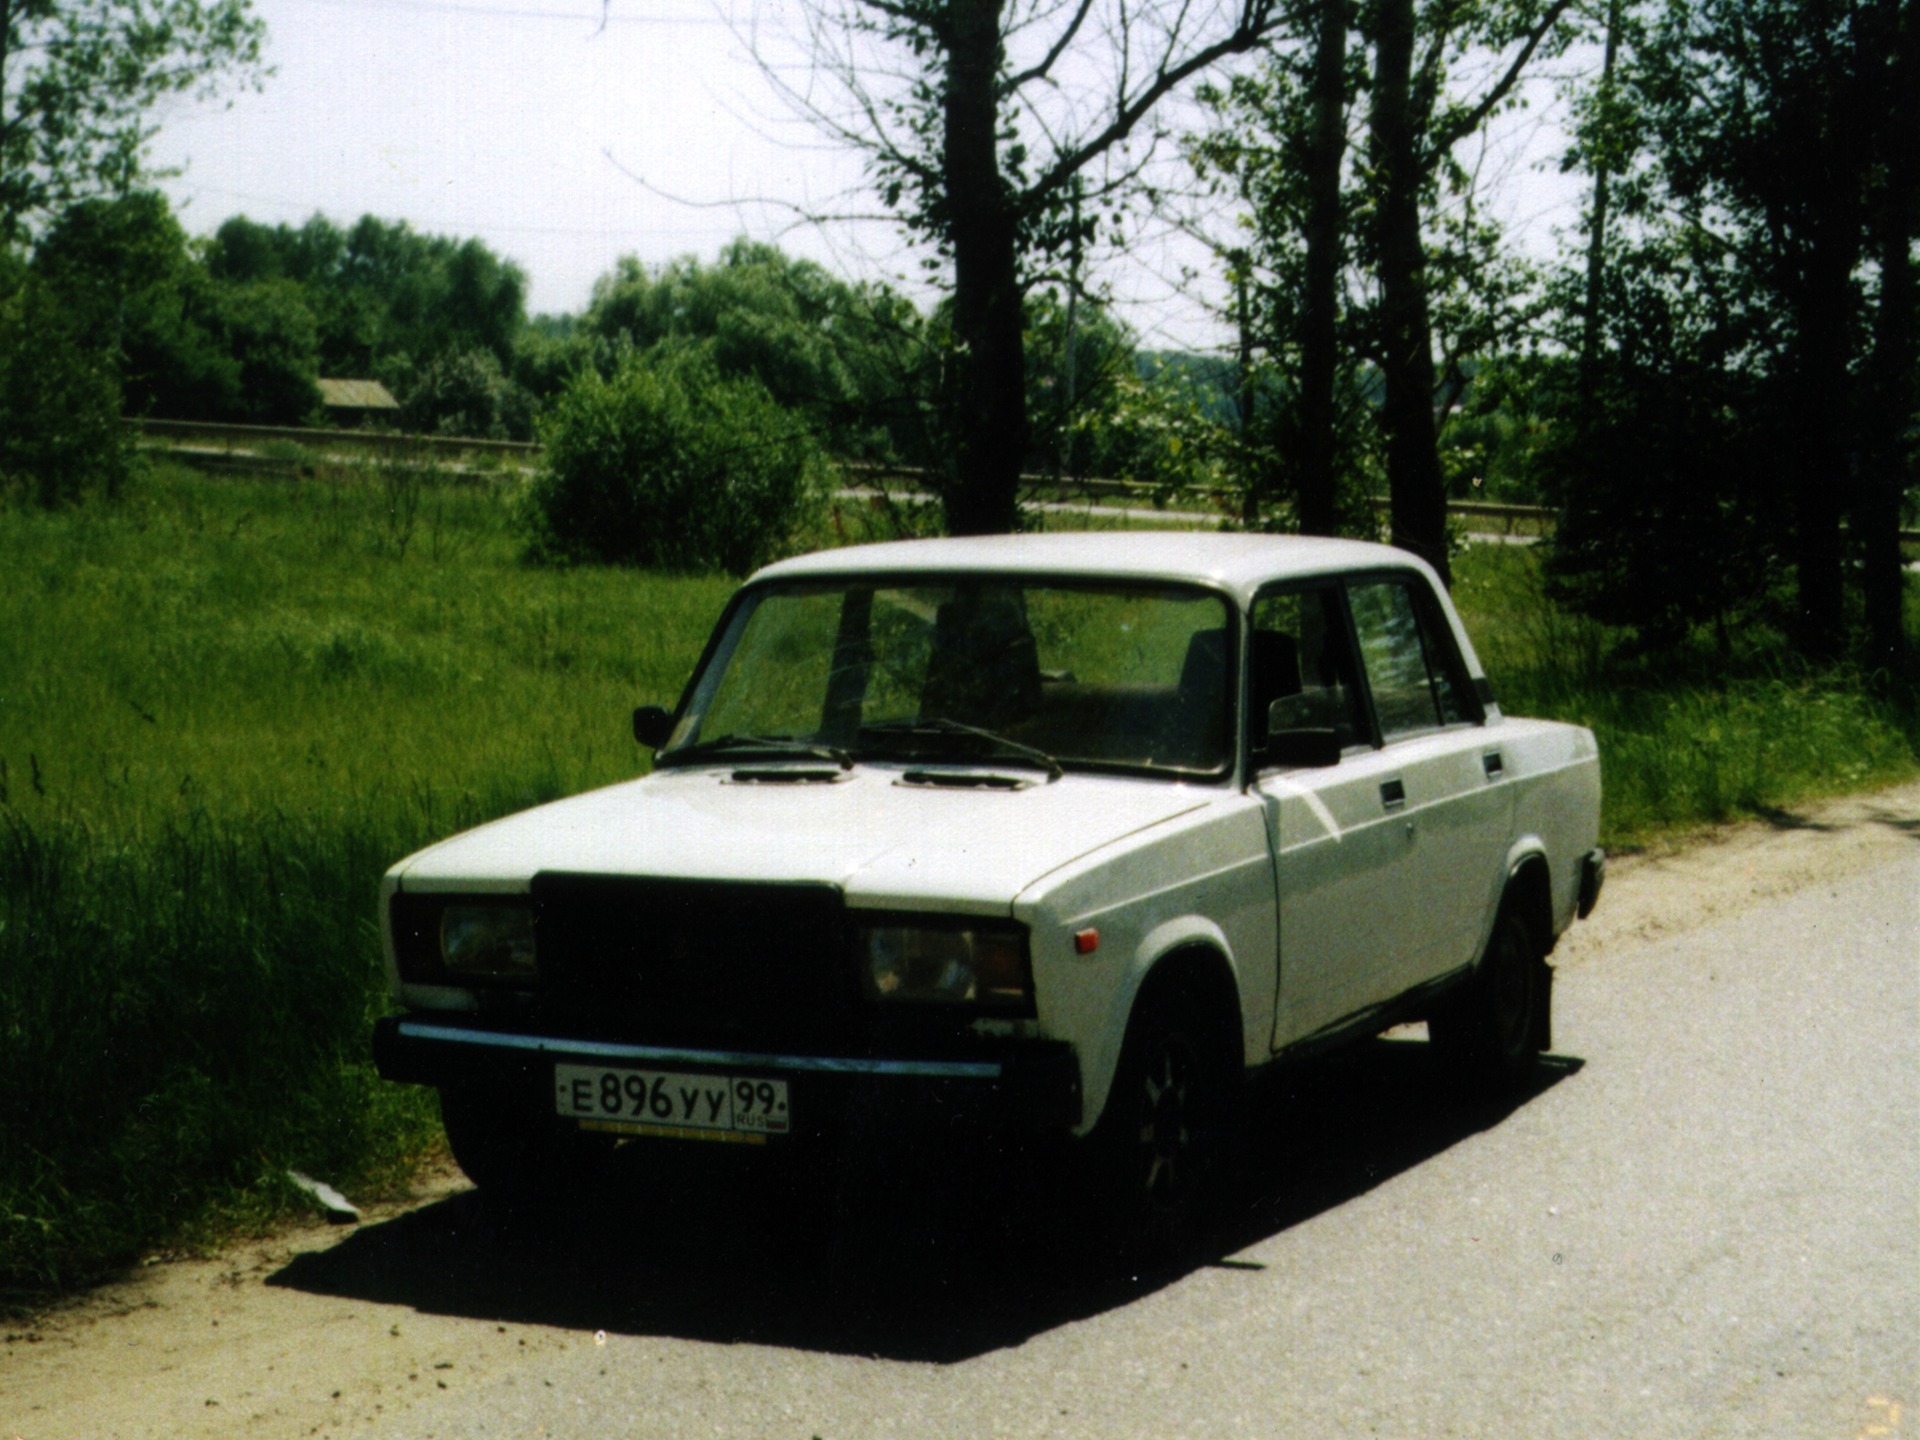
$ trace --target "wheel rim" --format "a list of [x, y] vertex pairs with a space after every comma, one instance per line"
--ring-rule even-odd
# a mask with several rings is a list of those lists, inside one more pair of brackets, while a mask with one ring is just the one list
[[1190, 1045], [1179, 1035], [1164, 1038], [1144, 1070], [1140, 1090], [1141, 1115], [1138, 1136], [1138, 1173], [1141, 1192], [1151, 1209], [1166, 1215], [1179, 1211], [1199, 1178], [1197, 1062]]

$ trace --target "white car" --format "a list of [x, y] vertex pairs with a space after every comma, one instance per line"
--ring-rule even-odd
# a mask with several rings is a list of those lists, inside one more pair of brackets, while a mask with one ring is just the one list
[[382, 917], [397, 1013], [378, 1023], [374, 1050], [383, 1076], [438, 1087], [453, 1154], [483, 1191], [559, 1186], [615, 1143], [805, 1147], [831, 1138], [856, 1097], [881, 1095], [900, 1125], [948, 1128], [960, 1121], [1075, 1137], [1127, 1242], [1154, 1247], [1191, 1230], [1213, 1192], [1239, 1082], [1259, 1068], [1418, 1018], [1471, 1075], [1520, 1079], [1549, 1042], [1549, 950], [1601, 888], [1599, 756], [1587, 729], [1503, 716], [1445, 591], [1421, 561], [1386, 546], [1326, 539], [1164, 533], [1051, 535], [901, 542], [816, 553], [761, 570], [732, 599], [676, 709], [637, 710], [635, 734], [657, 750], [652, 774], [503, 819], [418, 852], [385, 876]]

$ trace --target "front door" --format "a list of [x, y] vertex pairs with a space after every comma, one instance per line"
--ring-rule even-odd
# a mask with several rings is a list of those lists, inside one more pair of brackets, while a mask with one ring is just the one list
[[[1276, 1049], [1306, 1038], [1395, 994], [1393, 957], [1410, 942], [1412, 925], [1405, 908], [1384, 901], [1404, 888], [1412, 844], [1404, 819], [1404, 783], [1397, 760], [1376, 742], [1342, 591], [1333, 581], [1275, 591], [1256, 600], [1249, 639], [1248, 712], [1256, 793], [1263, 801], [1275, 864], [1279, 957], [1273, 1043]], [[1269, 722], [1279, 730], [1331, 730], [1343, 758], [1334, 766], [1282, 768], [1265, 751]]]

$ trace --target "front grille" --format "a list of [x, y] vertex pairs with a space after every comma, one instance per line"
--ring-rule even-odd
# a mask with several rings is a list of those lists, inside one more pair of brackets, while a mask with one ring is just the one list
[[606, 1032], [686, 1038], [823, 1041], [845, 1037], [857, 1029], [860, 1009], [841, 894], [831, 886], [773, 885], [544, 873], [531, 881], [541, 979], [537, 1007], [543, 1017], [583, 1033]]

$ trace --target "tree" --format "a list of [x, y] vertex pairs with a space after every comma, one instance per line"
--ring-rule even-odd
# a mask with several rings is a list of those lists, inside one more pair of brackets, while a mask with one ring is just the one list
[[34, 250], [33, 267], [62, 298], [75, 321], [100, 344], [118, 372], [124, 403], [131, 413], [232, 422], [294, 424], [307, 420], [317, 407], [317, 327], [305, 287], [281, 273], [216, 278], [199, 262], [163, 196], [147, 190], [116, 199], [93, 198], [72, 205], [49, 223]]
[[134, 457], [120, 422], [120, 392], [113, 354], [85, 331], [69, 305], [43, 278], [0, 250], [0, 500], [16, 494], [46, 509], [72, 504], [94, 494], [115, 498], [132, 472]]
[[1794, 595], [1788, 623], [1802, 652], [1817, 660], [1840, 656], [1849, 643], [1848, 575], [1859, 573], [1876, 664], [1894, 663], [1905, 649], [1897, 515], [1913, 474], [1906, 438], [1916, 417], [1911, 250], [1920, 227], [1920, 189], [1911, 150], [1919, 103], [1912, 0], [1662, 0], [1619, 16], [1633, 53], [1622, 59], [1619, 101], [1600, 107], [1587, 144], [1606, 160], [1591, 167], [1617, 188], [1637, 236], [1590, 252], [1590, 292], [1606, 297], [1598, 329], [1615, 348], [1586, 344], [1588, 371], [1624, 368], [1621, 275], [1662, 255], [1673, 279], [1667, 302], [1719, 316], [1705, 365], [1746, 381], [1747, 431], [1767, 437], [1749, 472], [1746, 504], [1772, 513], [1761, 530], [1792, 556]]
[[124, 194], [136, 187], [145, 170], [147, 146], [155, 131], [148, 118], [154, 103], [170, 95], [212, 96], [225, 81], [257, 85], [265, 74], [259, 61], [265, 26], [250, 13], [249, 0], [0, 0], [0, 245], [19, 242], [39, 219], [89, 195]]
[[288, 280], [301, 287], [315, 313], [321, 366], [329, 374], [387, 379], [402, 393], [429, 363], [451, 352], [487, 349], [504, 369], [512, 363], [514, 345], [524, 324], [525, 276], [514, 263], [501, 259], [478, 240], [421, 235], [405, 223], [364, 216], [345, 232], [317, 214], [300, 227], [266, 227], [243, 217], [232, 217], [218, 229], [205, 259], [213, 278], [230, 281]]
[[1121, 452], [1102, 441], [1106, 429], [1097, 422], [1115, 403], [1121, 386], [1135, 375], [1135, 349], [1131, 333], [1103, 307], [1048, 288], [1028, 295], [1024, 345], [1030, 448], [1022, 467], [1025, 471], [1071, 477], [1116, 475], [1123, 462]]
[[[1679, 652], [1698, 626], [1706, 626], [1722, 659], [1731, 658], [1736, 637], [1776, 620], [1776, 600], [1791, 532], [1782, 515], [1784, 486], [1777, 459], [1792, 427], [1768, 404], [1765, 368], [1741, 360], [1765, 318], [1736, 286], [1700, 284], [1699, 258], [1676, 246], [1653, 240], [1619, 252], [1605, 272], [1594, 352], [1583, 356], [1572, 346], [1544, 363], [1539, 408], [1549, 419], [1546, 444], [1537, 458], [1544, 495], [1560, 513], [1546, 565], [1555, 596], [1600, 619], [1632, 630], [1645, 650]], [[1584, 276], [1569, 273], [1563, 281], [1567, 339], [1585, 335]]]
[[[1523, 284], [1502, 252], [1499, 233], [1477, 213], [1473, 177], [1455, 154], [1513, 95], [1536, 56], [1565, 42], [1567, 0], [1365, 0], [1296, 0], [1303, 45], [1273, 49], [1262, 69], [1205, 94], [1220, 123], [1191, 143], [1202, 177], [1223, 176], [1244, 212], [1245, 244], [1227, 248], [1237, 275], [1256, 278], [1255, 346], [1280, 368], [1283, 405], [1274, 425], [1300, 528], [1326, 534], [1341, 523], [1343, 477], [1359, 468], [1343, 437], [1352, 427], [1341, 400], [1358, 392], [1357, 358], [1371, 361], [1395, 540], [1448, 574], [1445, 510], [1447, 490], [1436, 419], [1464, 390], [1464, 360], [1494, 344], [1521, 309], [1515, 302]], [[1492, 78], [1475, 93], [1460, 93], [1451, 77], [1464, 58], [1477, 54], [1498, 60]], [[1364, 102], [1364, 144], [1351, 153], [1347, 136]]]
[[[1370, 0], [1362, 18], [1373, 47], [1367, 162], [1378, 195], [1369, 239], [1380, 290], [1376, 352], [1385, 388], [1383, 407], [1393, 542], [1411, 550], [1448, 576], [1445, 494], [1434, 421], [1437, 382], [1423, 223], [1424, 203], [1447, 170], [1457, 192], [1461, 181], [1453, 151], [1505, 104], [1542, 44], [1564, 37], [1559, 24], [1571, 0], [1491, 0], [1478, 4], [1445, 0], [1417, 13], [1415, 0]], [[1450, 95], [1449, 66], [1474, 47], [1505, 54], [1507, 64], [1480, 94], [1464, 97]]]
[[939, 384], [937, 347], [927, 320], [910, 302], [883, 284], [848, 284], [813, 262], [791, 257], [774, 246], [740, 239], [727, 245], [713, 264], [688, 256], [651, 268], [630, 255], [596, 283], [591, 304], [577, 329], [592, 345], [596, 365], [608, 376], [628, 351], [644, 354], [702, 350], [724, 377], [754, 379], [782, 404], [802, 415], [821, 441], [843, 458], [885, 463], [937, 464], [942, 450], [932, 412]]
[[953, 469], [943, 497], [949, 528], [957, 533], [1005, 532], [1016, 524], [1018, 479], [1031, 434], [1024, 379], [1025, 296], [1054, 259], [1112, 227], [1147, 158], [1130, 147], [1166, 97], [1217, 63], [1260, 46], [1279, 31], [1284, 12], [1279, 0], [1229, 0], [1194, 6], [1136, 6], [1117, 0], [809, 0], [809, 90], [786, 87], [795, 104], [828, 133], [866, 152], [871, 178], [884, 205], [951, 275]]
[[1353, 407], [1365, 345], [1354, 263], [1358, 200], [1348, 189], [1350, 111], [1362, 83], [1351, 34], [1355, 18], [1350, 0], [1300, 0], [1295, 27], [1306, 43], [1272, 48], [1260, 66], [1200, 92], [1214, 124], [1188, 139], [1188, 156], [1204, 185], [1223, 191], [1235, 208], [1233, 240], [1215, 246], [1234, 290], [1238, 361], [1244, 523], [1255, 524], [1275, 505], [1291, 504], [1294, 522], [1303, 533], [1336, 534], [1358, 514], [1347, 495], [1364, 485]]

